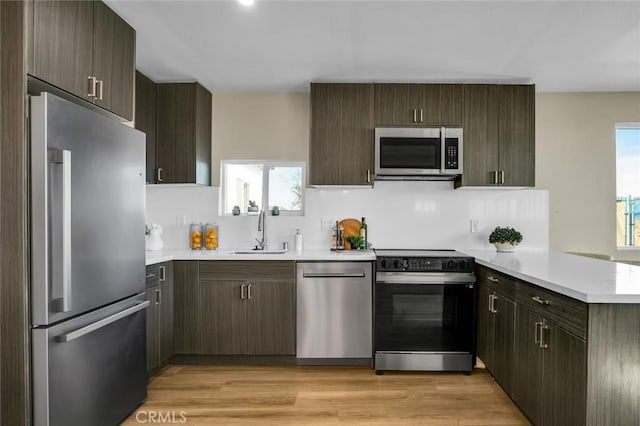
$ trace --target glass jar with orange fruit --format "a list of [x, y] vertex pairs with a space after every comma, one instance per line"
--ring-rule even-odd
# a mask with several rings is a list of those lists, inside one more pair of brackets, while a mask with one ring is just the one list
[[191, 249], [195, 250], [199, 250], [202, 248], [203, 236], [203, 229], [202, 224], [196, 223], [192, 223], [190, 226], [190, 245]]
[[218, 226], [216, 223], [210, 224], [212, 223], [207, 223], [204, 227], [204, 247], [208, 250], [213, 250], [217, 249], [218, 245]]

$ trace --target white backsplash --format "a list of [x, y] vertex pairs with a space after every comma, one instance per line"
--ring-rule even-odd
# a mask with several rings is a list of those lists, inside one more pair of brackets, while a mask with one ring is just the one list
[[[270, 249], [280, 248], [283, 241], [288, 241], [291, 250], [296, 229], [302, 229], [304, 249], [320, 249], [329, 247], [330, 231], [321, 231], [322, 219], [367, 218], [370, 240], [376, 248], [459, 248], [480, 249], [493, 247], [488, 243], [488, 235], [497, 226], [513, 226], [525, 236], [520, 246], [531, 248], [549, 248], [548, 190], [452, 189], [452, 182], [376, 182], [374, 189], [306, 189], [305, 216], [267, 216], [267, 241]], [[164, 248], [188, 248], [188, 223], [193, 222], [218, 222], [220, 249], [253, 247], [259, 234], [257, 230], [257, 216], [218, 217], [219, 187], [154, 185], [147, 187], [147, 223], [159, 223], [163, 228]], [[478, 232], [470, 233], [471, 219], [479, 221]], [[187, 226], [178, 226], [177, 218], [186, 216]]]

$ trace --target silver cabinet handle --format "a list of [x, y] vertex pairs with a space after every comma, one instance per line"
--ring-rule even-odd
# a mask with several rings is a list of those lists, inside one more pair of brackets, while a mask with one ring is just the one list
[[96, 84], [97, 88], [97, 94], [96, 99], [99, 100], [103, 100], [103, 89], [104, 83], [102, 80], [98, 80]]
[[367, 183], [371, 183], [371, 171], [369, 168], [367, 171]]
[[160, 275], [159, 280], [162, 282], [166, 281], [166, 267], [164, 266], [160, 266], [159, 271], [160, 269]]
[[498, 297], [494, 295], [493, 296], [493, 301], [492, 305], [493, 311], [491, 312], [495, 314], [498, 313], [496, 306], [496, 302], [498, 299]]
[[252, 286], [250, 283], [248, 286], [248, 300], [251, 300], [252, 298], [251, 294]]
[[54, 339], [58, 342], [69, 342], [102, 328], [114, 322], [147, 308], [150, 304], [150, 301], [144, 301], [122, 311], [86, 326], [64, 335], [58, 336]]
[[163, 182], [162, 175], [161, 176], [162, 172], [162, 168], [158, 168], [157, 171], [157, 181], [159, 182]]
[[365, 272], [361, 273], [342, 273], [322, 272], [317, 273], [303, 273], [303, 278], [362, 278], [366, 276]]
[[488, 307], [489, 312], [493, 313], [493, 295], [489, 295], [489, 309]]
[[417, 111], [415, 108], [413, 111], [413, 122], [416, 123], [417, 121]]
[[496, 283], [500, 282], [498, 281], [500, 280], [492, 276], [488, 276], [487, 279], [491, 282]]
[[96, 89], [97, 81], [96, 77], [90, 76], [88, 77], [89, 87], [89, 88], [87, 96], [90, 98], [95, 98], [96, 96]]
[[498, 176], [497, 178], [498, 172], [496, 171], [492, 171], [492, 184], [498, 184]]
[[542, 349], [546, 349], [549, 347], [548, 343], [547, 341], [546, 343], [544, 338], [545, 334], [544, 332], [549, 330], [549, 326], [545, 324], [541, 323], [540, 326], [540, 336], [539, 347]]
[[59, 278], [61, 282], [62, 294], [61, 306], [58, 307], [59, 312], [69, 312], [72, 308], [72, 291], [71, 226], [71, 150], [61, 150], [56, 152], [54, 162], [62, 165], [62, 230], [61, 273]]
[[534, 343], [539, 344], [540, 342], [540, 334], [541, 326], [544, 324], [541, 322], [535, 322], [534, 327], [535, 327], [534, 338]]
[[419, 122], [422, 123], [423, 121], [423, 109], [420, 109], [420, 115]]
[[506, 183], [505, 182], [505, 178], [504, 180], [505, 175], [504, 171], [499, 171], [500, 181], [499, 183], [502, 184]]
[[161, 293], [160, 289], [156, 289], [156, 305], [160, 305], [161, 303]]
[[245, 298], [245, 292], [246, 284], [242, 284], [241, 287], [241, 300], [244, 300]]
[[532, 300], [540, 304], [545, 305], [550, 305], [550, 304], [549, 300], [543, 300], [539, 297], [538, 296], [534, 296], [533, 295]]
[[145, 276], [146, 279], [150, 279], [155, 277], [157, 275], [155, 274], [151, 273], [153, 274], [149, 274]]

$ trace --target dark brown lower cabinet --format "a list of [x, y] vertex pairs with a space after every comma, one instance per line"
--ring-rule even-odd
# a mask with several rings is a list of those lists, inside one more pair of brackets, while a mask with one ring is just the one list
[[478, 295], [478, 356], [483, 362], [486, 368], [509, 395], [513, 389], [515, 329], [515, 303], [503, 295], [485, 286], [480, 283]]
[[295, 355], [295, 306], [293, 276], [291, 280], [201, 280], [199, 294], [200, 330], [202, 353], [210, 355]]
[[158, 265], [151, 265], [147, 267], [147, 285], [146, 294], [150, 304], [147, 310], [147, 372], [153, 372], [168, 361], [174, 352], [173, 333], [174, 316], [173, 299], [174, 290], [173, 279], [173, 262], [166, 262]]
[[199, 261], [174, 261], [174, 342], [176, 354], [197, 354], [201, 352], [200, 345], [199, 329], [200, 325], [198, 295], [199, 297]]
[[518, 359], [513, 397], [521, 409], [535, 425], [549, 426], [558, 425], [584, 425], [586, 420], [586, 397], [587, 357], [586, 344], [584, 340], [573, 335], [544, 317], [542, 313], [519, 304], [517, 308], [518, 325], [517, 331], [518, 337], [516, 358]]

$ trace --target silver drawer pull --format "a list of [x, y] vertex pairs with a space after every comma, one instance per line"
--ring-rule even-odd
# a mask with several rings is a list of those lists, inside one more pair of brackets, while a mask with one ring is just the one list
[[121, 319], [145, 309], [150, 305], [150, 301], [144, 301], [124, 310], [105, 318], [86, 326], [61, 336], [58, 336], [54, 339], [58, 342], [64, 342], [64, 343], [72, 341], [90, 333], [100, 329]]
[[147, 276], [144, 278], [149, 279], [156, 277], [156, 274], [152, 273], [152, 274], [145, 275]]
[[333, 273], [329, 272], [325, 273], [321, 272], [322, 273], [303, 273], [303, 278], [362, 278], [366, 276], [365, 273]]
[[545, 305], [550, 305], [550, 304], [549, 300], [543, 300], [539, 297], [538, 296], [534, 296], [533, 295], [532, 300], [540, 304]]
[[491, 282], [498, 283], [499, 281], [500, 280], [492, 276], [488, 276], [487, 279]]

